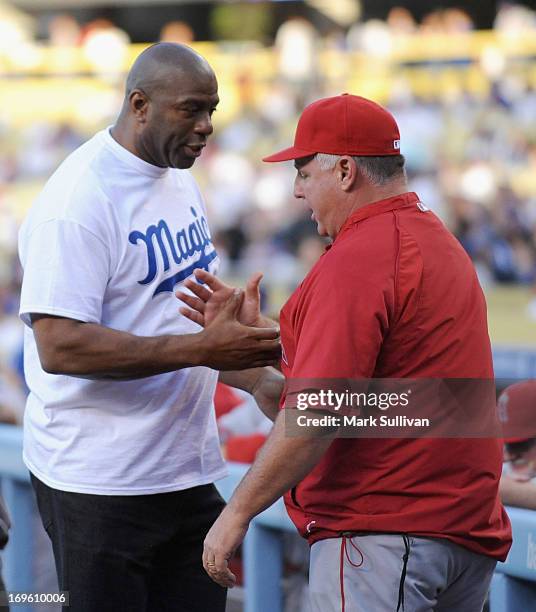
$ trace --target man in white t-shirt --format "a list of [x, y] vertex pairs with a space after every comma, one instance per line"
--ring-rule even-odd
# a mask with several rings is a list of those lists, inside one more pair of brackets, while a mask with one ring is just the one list
[[[43, 522], [53, 544], [60, 589], [70, 593], [70, 609], [77, 612], [130, 611], [224, 611], [226, 592], [206, 577], [201, 565], [202, 541], [224, 505], [212, 482], [225, 475], [212, 405], [218, 370], [238, 370], [272, 364], [279, 354], [278, 330], [268, 322], [263, 330], [246, 324], [258, 300], [258, 276], [251, 281], [245, 294], [232, 293], [221, 315], [203, 330], [179, 312], [174, 292], [198, 267], [214, 273], [218, 264], [199, 190], [189, 171], [213, 130], [211, 116], [218, 103], [217, 80], [207, 61], [186, 46], [160, 42], [140, 54], [128, 76], [124, 104], [115, 126], [99, 133], [69, 156], [50, 178], [21, 228], [19, 248], [24, 271], [20, 312], [25, 328], [25, 373], [30, 390], [24, 422], [24, 460], [31, 473]], [[280, 380], [270, 368], [232, 375], [236, 386], [261, 390], [265, 380], [272, 390]]]

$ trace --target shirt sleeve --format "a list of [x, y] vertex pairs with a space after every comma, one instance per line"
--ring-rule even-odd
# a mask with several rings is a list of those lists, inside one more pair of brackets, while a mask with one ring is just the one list
[[389, 271], [374, 268], [373, 264], [365, 266], [354, 261], [326, 266], [307, 290], [296, 316], [295, 327], [297, 331], [294, 359], [291, 376], [295, 378], [319, 379], [324, 378], [372, 378], [383, 340], [387, 333], [393, 308], [393, 278]]
[[63, 219], [53, 219], [38, 225], [21, 242], [21, 259], [24, 271], [19, 314], [24, 323], [30, 326], [30, 313], [48, 314], [70, 318], [86, 322], [99, 323], [101, 319], [103, 299], [110, 274], [110, 257], [109, 250], [104, 241], [95, 234], [75, 221]]

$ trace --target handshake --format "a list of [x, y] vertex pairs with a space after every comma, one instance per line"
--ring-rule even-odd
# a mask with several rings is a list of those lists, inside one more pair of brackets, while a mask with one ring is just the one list
[[190, 278], [185, 281], [184, 286], [190, 293], [180, 290], [175, 294], [185, 305], [179, 309], [181, 314], [203, 327], [203, 331], [199, 335], [199, 348], [203, 356], [200, 360], [203, 364], [218, 370], [238, 370], [278, 364], [281, 353], [279, 325], [274, 321], [261, 315], [259, 285], [262, 278], [261, 272], [253, 275], [247, 284], [245, 290], [230, 287], [204, 269], [197, 269], [194, 273], [196, 280]]

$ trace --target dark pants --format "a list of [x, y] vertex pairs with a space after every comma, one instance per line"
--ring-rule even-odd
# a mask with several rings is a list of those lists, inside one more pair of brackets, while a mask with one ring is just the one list
[[213, 484], [170, 493], [134, 496], [107, 496], [65, 492], [50, 488], [32, 475], [32, 481], [44, 527], [52, 541], [60, 590], [70, 592], [70, 612], [221, 612], [225, 610], [226, 590], [215, 584], [203, 570], [201, 559], [204, 537], [225, 505]]
[[[8, 603], [5, 586], [2, 577], [0, 573], [0, 612], [9, 612], [9, 608]], [[0, 569], [1, 567], [1, 562], [0, 564]]]

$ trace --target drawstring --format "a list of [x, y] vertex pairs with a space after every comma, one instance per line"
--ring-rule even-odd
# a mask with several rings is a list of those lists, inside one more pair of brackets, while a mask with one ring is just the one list
[[[359, 554], [361, 558], [361, 561], [357, 564], [352, 561], [349, 555], [346, 543], [344, 544], [345, 554], [346, 558], [350, 564], [354, 567], [358, 568], [359, 567], [363, 564], [364, 560], [363, 554], [357, 546], [353, 541], [351, 537], [348, 537], [349, 541], [351, 545]], [[347, 538], [343, 535], [343, 539]]]
[[341, 542], [340, 555], [340, 581], [341, 603], [341, 612], [345, 612], [345, 605], [344, 582], [344, 568], [345, 544], [345, 536], [342, 536]]
[[[341, 612], [345, 612], [345, 604], [344, 581], [344, 558], [346, 557], [347, 561], [354, 567], [358, 568], [363, 564], [364, 560], [363, 554], [352, 540], [347, 533], [342, 533], [340, 555], [340, 581], [341, 603]], [[354, 563], [350, 557], [347, 546], [347, 538], [351, 545], [359, 554], [361, 558], [360, 563]]]
[[407, 563], [409, 558], [410, 550], [410, 541], [408, 535], [402, 534], [404, 542], [405, 549], [405, 553], [402, 558], [403, 562], [403, 566], [400, 580], [399, 589], [398, 602], [396, 612], [399, 612], [400, 607], [402, 606], [402, 611], [404, 612], [405, 609], [404, 604], [404, 585], [406, 576], [407, 568]]
[[[352, 532], [345, 532], [341, 534], [340, 563], [340, 577], [341, 607], [341, 612], [345, 612], [344, 572], [344, 563], [345, 557], [352, 567], [358, 568], [363, 564], [364, 560], [363, 554], [356, 544], [352, 541]], [[403, 564], [400, 581], [397, 607], [396, 612], [402, 607], [402, 612], [405, 610], [404, 601], [404, 588], [407, 569], [407, 565], [410, 553], [411, 546], [409, 537], [405, 534], [401, 534], [404, 542], [405, 552], [402, 558]], [[351, 545], [359, 554], [361, 559], [358, 563], [354, 563], [350, 557], [347, 544], [348, 539]]]

